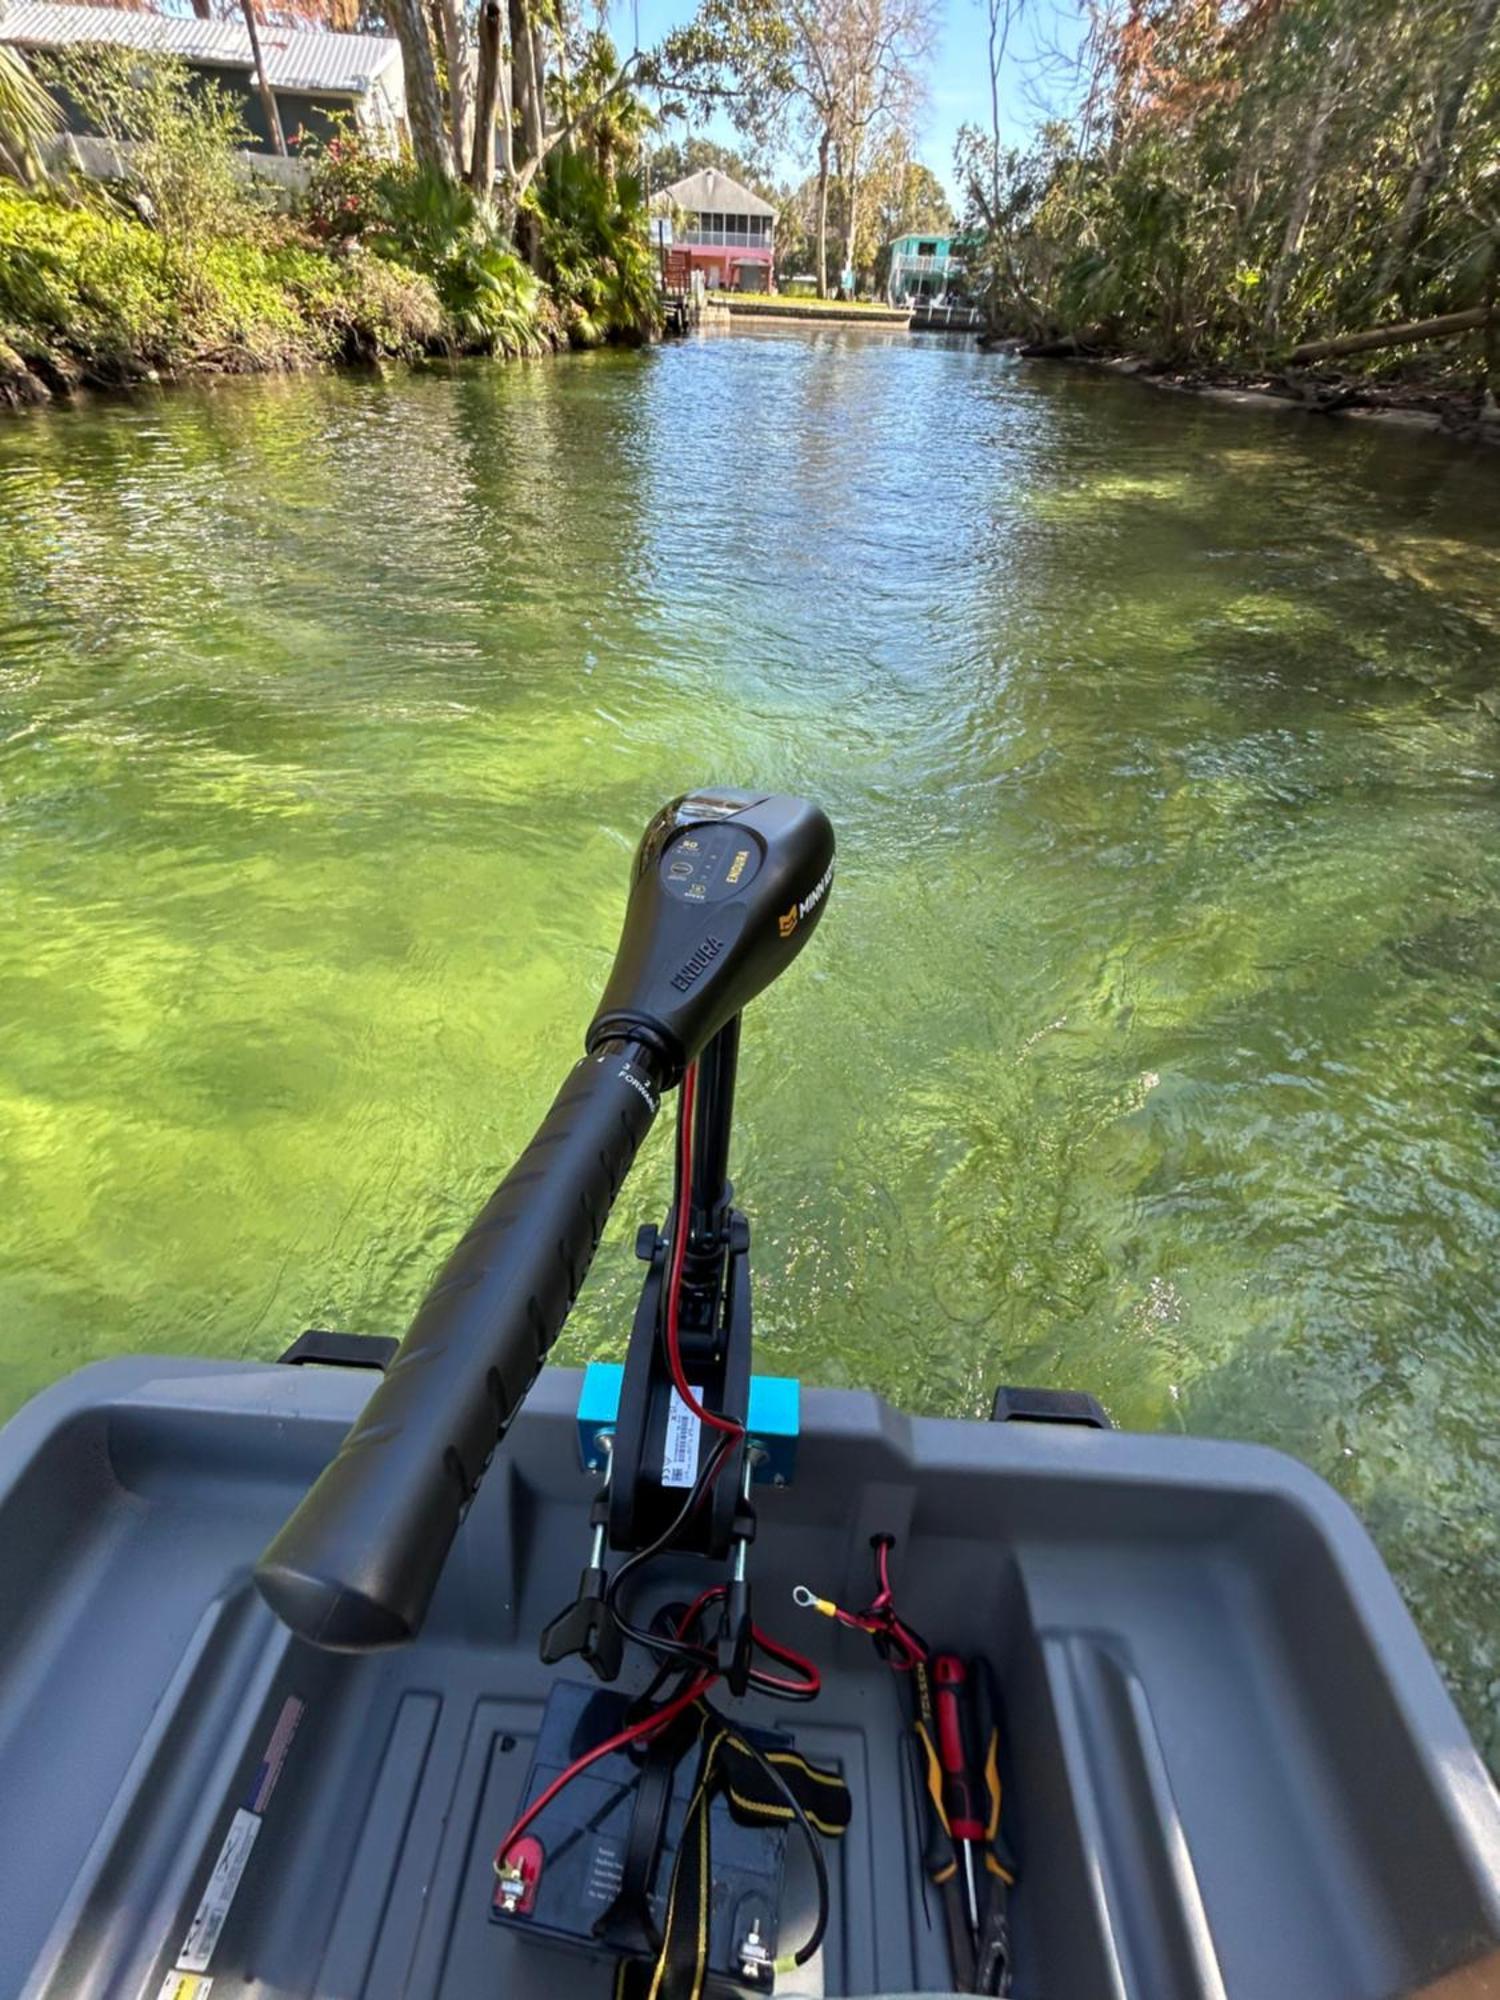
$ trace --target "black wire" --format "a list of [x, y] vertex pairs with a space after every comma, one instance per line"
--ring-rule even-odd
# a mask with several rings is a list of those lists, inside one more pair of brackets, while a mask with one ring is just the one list
[[831, 1895], [828, 1872], [820, 1841], [801, 1803], [781, 1773], [765, 1754], [737, 1730], [733, 1734], [736, 1745], [748, 1753], [767, 1775], [788, 1803], [803, 1835], [813, 1866], [817, 1883], [818, 1909], [813, 1931], [794, 1956], [794, 1965], [803, 1966], [814, 1956], [822, 1944], [830, 1917]]
[[[714, 1671], [717, 1666], [716, 1655], [708, 1648], [669, 1634], [637, 1626], [620, 1611], [614, 1609], [615, 1621], [626, 1638], [654, 1655], [663, 1663], [661, 1671], [643, 1699], [649, 1699], [671, 1670], [670, 1663], [680, 1662], [695, 1669]], [[821, 1689], [813, 1683], [803, 1687], [752, 1668], [749, 1675], [749, 1687], [777, 1702], [806, 1703], [816, 1698]], [[772, 1659], [796, 1669], [790, 1662], [781, 1662], [777, 1654], [767, 1654]]]
[[728, 1454], [741, 1439], [742, 1433], [725, 1433], [704, 1464], [683, 1506], [664, 1531], [652, 1542], [626, 1559], [610, 1578], [605, 1590], [605, 1603], [612, 1604], [624, 1580], [638, 1568], [669, 1548], [686, 1525], [713, 1480], [717, 1477]]

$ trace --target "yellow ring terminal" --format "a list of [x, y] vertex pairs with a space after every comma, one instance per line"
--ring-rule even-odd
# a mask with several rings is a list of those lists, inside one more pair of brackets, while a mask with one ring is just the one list
[[838, 1607], [831, 1601], [816, 1595], [804, 1585], [799, 1584], [794, 1587], [792, 1594], [794, 1602], [801, 1608], [814, 1610], [829, 1618], [838, 1617]]

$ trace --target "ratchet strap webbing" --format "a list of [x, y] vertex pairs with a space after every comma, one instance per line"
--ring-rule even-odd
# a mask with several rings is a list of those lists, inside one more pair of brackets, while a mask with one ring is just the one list
[[780, 1786], [764, 1766], [769, 1763], [797, 1801], [816, 1835], [838, 1839], [849, 1825], [852, 1809], [848, 1788], [837, 1774], [817, 1768], [790, 1748], [753, 1751], [731, 1723], [704, 1704], [700, 1758], [668, 1892], [661, 1946], [654, 1964], [632, 1959], [620, 1963], [615, 2000], [700, 2000], [708, 1977], [711, 1890], [710, 1822], [713, 1799], [722, 1794], [732, 1815], [743, 1824], [786, 1827], [796, 1816]]

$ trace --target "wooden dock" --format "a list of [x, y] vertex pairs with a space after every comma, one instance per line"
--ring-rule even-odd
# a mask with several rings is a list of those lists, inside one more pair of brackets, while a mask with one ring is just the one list
[[912, 309], [910, 324], [913, 331], [944, 331], [977, 333], [984, 327], [984, 316], [979, 308], [971, 305], [942, 305], [921, 301]]

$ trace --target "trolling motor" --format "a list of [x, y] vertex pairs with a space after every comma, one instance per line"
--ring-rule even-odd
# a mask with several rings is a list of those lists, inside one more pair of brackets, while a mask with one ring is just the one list
[[833, 875], [834, 836], [824, 812], [803, 798], [708, 789], [674, 800], [650, 821], [635, 858], [630, 895], [613, 971], [585, 1038], [585, 1051], [532, 1140], [440, 1271], [382, 1380], [335, 1456], [264, 1552], [255, 1574], [262, 1595], [296, 1633], [320, 1647], [355, 1653], [401, 1643], [418, 1632], [453, 1539], [498, 1443], [510, 1426], [570, 1311], [623, 1182], [668, 1090], [681, 1084], [678, 1193], [667, 1230], [643, 1232], [638, 1248], [649, 1265], [632, 1337], [606, 1487], [592, 1511], [593, 1547], [577, 1601], [546, 1631], [544, 1659], [580, 1652], [605, 1679], [619, 1671], [621, 1639], [603, 1573], [604, 1544], [640, 1555], [670, 1530], [703, 1473], [685, 1472], [702, 1427], [714, 1432], [712, 1476], [674, 1546], [734, 1560], [718, 1654], [729, 1684], [746, 1685], [750, 1629], [744, 1555], [751, 1529], [746, 1421], [750, 1368], [748, 1232], [725, 1175], [742, 1009], [791, 964], [820, 916]]

